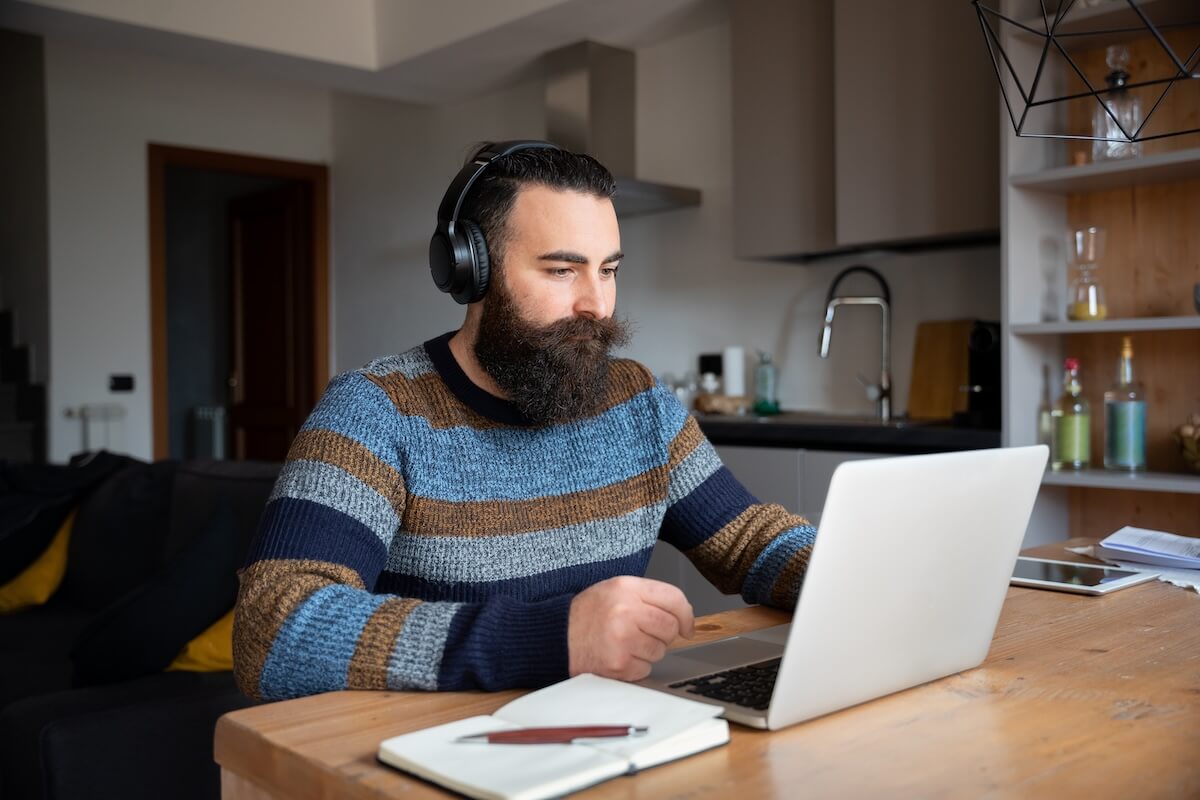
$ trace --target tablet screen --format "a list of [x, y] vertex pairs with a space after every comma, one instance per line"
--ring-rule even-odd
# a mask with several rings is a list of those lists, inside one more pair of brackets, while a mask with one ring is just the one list
[[1138, 574], [1137, 572], [1093, 565], [1075, 565], [1018, 559], [1012, 575], [1017, 578], [1070, 584], [1082, 586], [1095, 586]]

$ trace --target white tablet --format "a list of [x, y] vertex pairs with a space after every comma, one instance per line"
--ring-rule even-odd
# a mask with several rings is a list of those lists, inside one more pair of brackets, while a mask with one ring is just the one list
[[1158, 573], [1126, 570], [1110, 566], [1024, 557], [1018, 557], [1010, 582], [1015, 585], [1093, 595], [1104, 594], [1156, 578]]

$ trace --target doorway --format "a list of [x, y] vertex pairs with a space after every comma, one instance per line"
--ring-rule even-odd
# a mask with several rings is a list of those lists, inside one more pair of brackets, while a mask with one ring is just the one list
[[328, 379], [328, 321], [327, 312], [328, 172], [326, 166], [151, 144], [149, 148], [152, 338], [153, 449], [155, 458], [224, 458], [281, 461]]

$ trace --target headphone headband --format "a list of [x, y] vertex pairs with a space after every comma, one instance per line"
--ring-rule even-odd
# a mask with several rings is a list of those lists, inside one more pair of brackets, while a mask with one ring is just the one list
[[475, 182], [492, 162], [521, 150], [549, 148], [560, 149], [552, 143], [539, 140], [508, 140], [485, 145], [460, 170], [448, 188], [438, 208], [436, 228], [430, 243], [429, 255], [430, 269], [435, 283], [441, 291], [449, 293], [460, 305], [480, 300], [486, 292], [490, 274], [490, 264], [483, 234], [473, 220], [459, 219], [466, 196]]

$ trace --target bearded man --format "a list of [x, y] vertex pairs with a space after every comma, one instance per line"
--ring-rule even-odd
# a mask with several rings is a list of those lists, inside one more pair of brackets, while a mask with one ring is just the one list
[[628, 340], [627, 325], [613, 317], [621, 252], [612, 174], [592, 158], [537, 141], [487, 144], [472, 156], [446, 192], [430, 251], [435, 283], [468, 306], [462, 328], [334, 378], [293, 444], [263, 517], [242, 576], [234, 630], [235, 669], [241, 690], [252, 697], [278, 699], [340, 689], [494, 690], [545, 685], [585, 671], [631, 681], [643, 678], [675, 638], [693, 634], [693, 610], [679, 588], [642, 577], [657, 540], [679, 547], [720, 590], [784, 608], [795, 605], [816, 530], [779, 506], [760, 504], [729, 473], [686, 410], [641, 364], [609, 355]]

